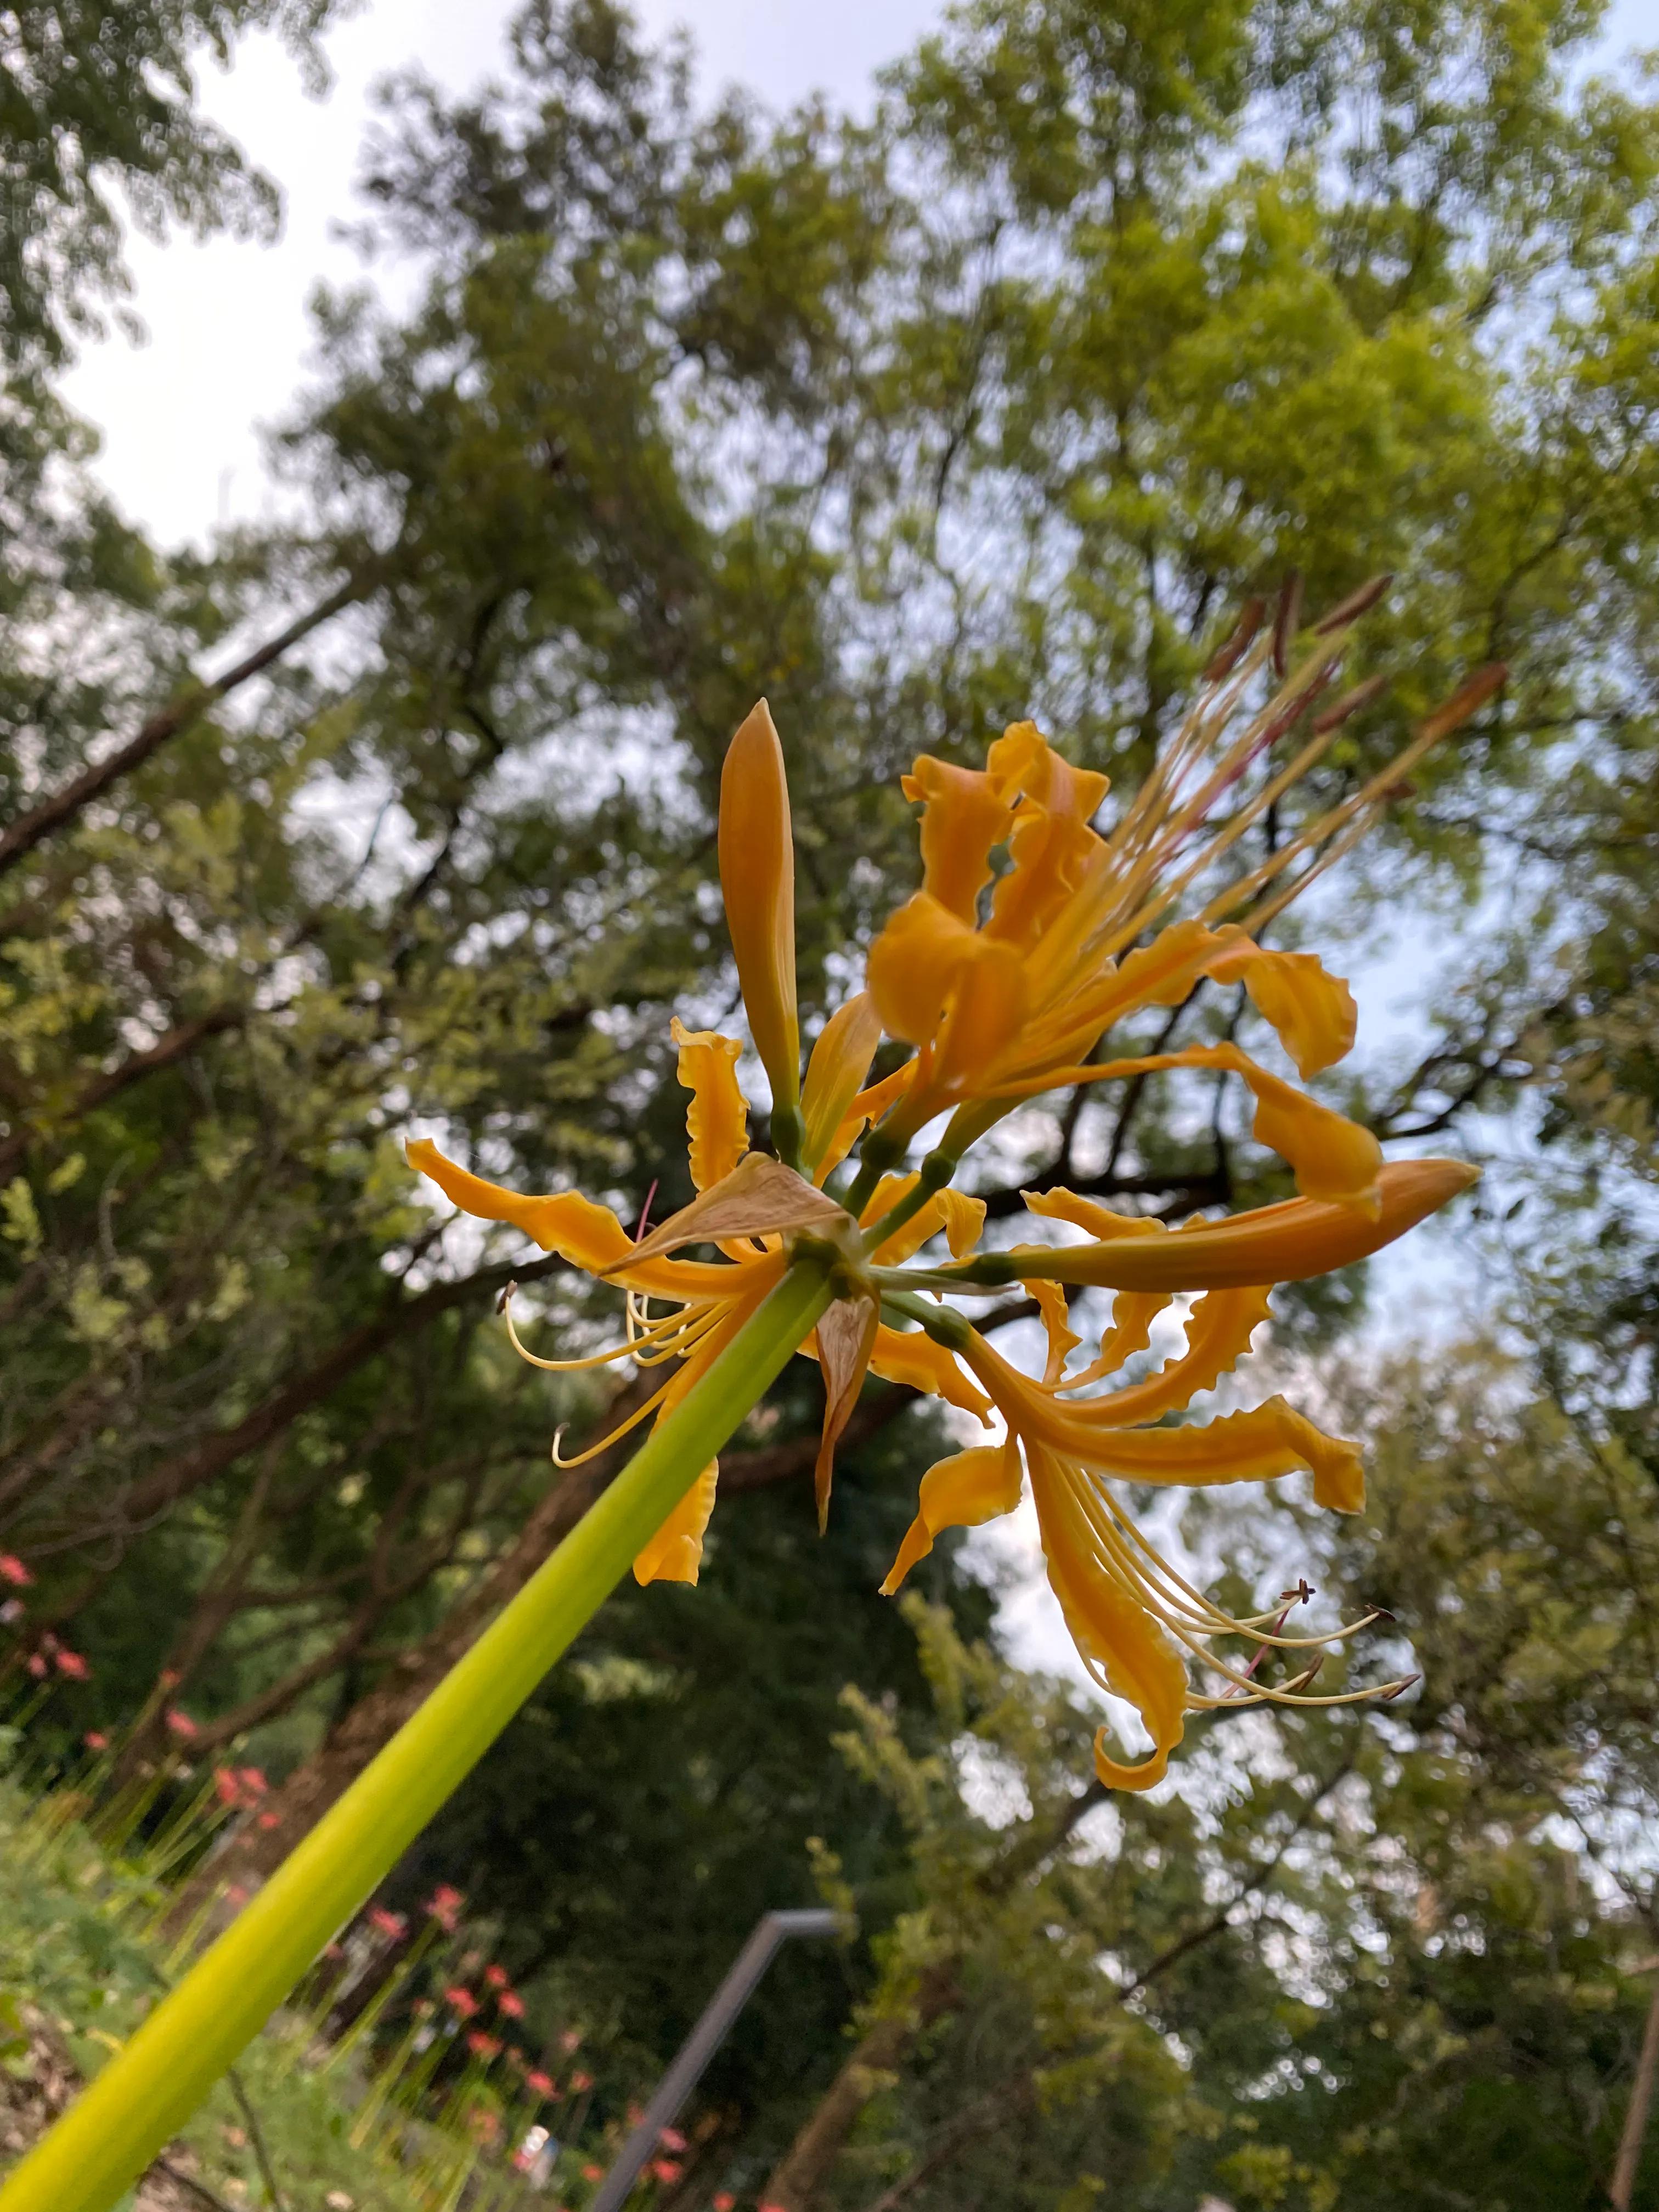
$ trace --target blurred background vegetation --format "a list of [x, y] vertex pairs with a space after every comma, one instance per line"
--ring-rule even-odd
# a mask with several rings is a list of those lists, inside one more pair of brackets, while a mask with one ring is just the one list
[[[857, 1911], [858, 1937], [777, 1966], [698, 2094], [662, 2212], [767, 2202], [793, 2212], [1578, 2209], [1606, 2203], [1655, 1985], [1659, 1802], [1659, 94], [1638, 62], [1598, 46], [1598, 0], [970, 0], [889, 72], [869, 115], [696, 99], [685, 63], [605, 0], [529, 0], [489, 88], [464, 100], [411, 73], [388, 84], [351, 215], [416, 281], [319, 301], [324, 368], [276, 441], [300, 517], [184, 554], [148, 541], [101, 496], [59, 382], [80, 337], [119, 297], [121, 210], [201, 230], [270, 222], [276, 192], [197, 111], [191, 61], [263, 26], [320, 67], [330, 0], [40, 0], [0, 17], [0, 1548], [9, 1560], [8, 1688], [71, 1650], [30, 1731], [42, 1771], [108, 1732], [129, 1774], [167, 1766], [169, 1708], [194, 1721], [190, 1759], [257, 1761], [275, 1785], [234, 1859], [254, 1879], [303, 1833], [614, 1471], [550, 1468], [553, 1425], [601, 1430], [604, 1394], [514, 1362], [493, 1315], [508, 1279], [549, 1340], [603, 1342], [604, 1303], [518, 1238], [435, 1213], [400, 1161], [415, 1126], [501, 1180], [666, 1208], [687, 1195], [668, 1014], [727, 1022], [737, 1003], [714, 876], [714, 787], [726, 738], [758, 693], [770, 697], [795, 793], [803, 990], [821, 1020], [915, 867], [897, 776], [921, 750], [965, 759], [1028, 712], [1075, 758], [1133, 789], [1240, 603], [1304, 576], [1310, 614], [1392, 569], [1363, 652], [1390, 680], [1322, 770], [1326, 800], [1385, 758], [1411, 718], [1495, 656], [1511, 680], [1298, 927], [1414, 994], [1410, 1021], [1334, 1094], [1403, 1151], [1462, 1149], [1489, 1166], [1481, 1197], [1425, 1255], [1415, 1341], [1369, 1322], [1363, 1271], [1283, 1300], [1269, 1358], [1370, 1439], [1371, 1510], [1333, 1529], [1290, 1497], [1188, 1508], [1181, 1540], [1243, 1601], [1303, 1570], [1339, 1601], [1386, 1605], [1421, 1688], [1392, 1707], [1199, 1729], [1170, 1786], [1108, 1805], [1085, 1787], [1093, 1712], [1079, 1688], [1025, 1669], [997, 1622], [1018, 1557], [941, 1546], [905, 1611], [875, 1595], [942, 1429], [882, 1385], [860, 1407], [823, 1542], [810, 1501], [817, 1384], [791, 1375], [727, 1456], [702, 1588], [622, 1590], [397, 1875], [390, 1906], [460, 1886], [524, 1991], [531, 2056], [579, 2021], [601, 2118], [651, 2085], [761, 1910], [831, 1896]], [[1059, 1097], [1018, 1117], [982, 1176], [994, 1222], [1054, 1182], [1173, 1218], [1282, 1194], [1224, 1100], [1171, 1081]], [[1211, 989], [1159, 1033], [1231, 1035], [1249, 1011]], [[1626, 2201], [1659, 2206], [1659, 2149]]]

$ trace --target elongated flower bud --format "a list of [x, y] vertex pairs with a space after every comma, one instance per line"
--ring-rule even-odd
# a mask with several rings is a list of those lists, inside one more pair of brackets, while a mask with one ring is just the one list
[[763, 698], [741, 724], [728, 749], [722, 772], [719, 823], [719, 866], [728, 927], [753, 1040], [771, 1085], [775, 1117], [798, 1124], [799, 1063], [793, 921], [793, 863], [789, 802], [782, 751], [767, 702]]
[[1324, 1200], [1300, 1199], [1163, 1235], [1146, 1235], [1146, 1222], [1126, 1217], [1123, 1237], [1066, 1248], [1017, 1246], [994, 1258], [1012, 1279], [1044, 1278], [1073, 1285], [1138, 1291], [1196, 1291], [1305, 1279], [1352, 1264], [1390, 1243], [1478, 1179], [1479, 1170], [1455, 1159], [1427, 1158], [1386, 1164], [1378, 1177], [1379, 1205], [1375, 1214]]

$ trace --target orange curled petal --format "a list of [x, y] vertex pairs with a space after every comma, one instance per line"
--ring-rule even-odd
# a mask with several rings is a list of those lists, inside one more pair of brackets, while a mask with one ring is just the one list
[[620, 1286], [681, 1301], [726, 1298], [759, 1281], [766, 1287], [783, 1272], [781, 1255], [745, 1263], [743, 1268], [659, 1258], [635, 1263], [637, 1248], [615, 1213], [574, 1193], [538, 1197], [520, 1195], [483, 1180], [445, 1158], [430, 1140], [416, 1139], [404, 1146], [410, 1166], [437, 1184], [457, 1206], [476, 1218], [512, 1224], [587, 1273], [607, 1276]]
[[1363, 1457], [1358, 1443], [1328, 1435], [1276, 1395], [1255, 1408], [1224, 1416], [1209, 1423], [1169, 1429], [1119, 1429], [1105, 1426], [1111, 1403], [1064, 1408], [1066, 1418], [1054, 1427], [1057, 1446], [1098, 1472], [1158, 1486], [1208, 1487], [1249, 1480], [1269, 1480], [1304, 1468], [1313, 1473], [1315, 1503], [1334, 1510], [1357, 1512], [1364, 1504]]
[[1006, 838], [1013, 814], [997, 778], [923, 755], [915, 761], [912, 775], [903, 780], [904, 795], [924, 805], [920, 833], [925, 893], [965, 924], [973, 922], [979, 892], [991, 878], [990, 851]]
[[799, 1093], [799, 1046], [795, 967], [793, 860], [790, 810], [782, 751], [767, 703], [763, 698], [739, 727], [727, 750], [721, 776], [718, 844], [720, 873], [728, 927], [752, 1037], [772, 1086], [775, 1104], [794, 1105]]
[[1048, 1352], [1044, 1378], [1045, 1386], [1058, 1383], [1070, 1353], [1083, 1340], [1069, 1327], [1067, 1302], [1063, 1289], [1055, 1282], [1038, 1280], [1029, 1285], [1045, 1328]]
[[1004, 1445], [975, 1447], [935, 1463], [921, 1478], [917, 1516], [903, 1539], [891, 1570], [880, 1587], [882, 1595], [895, 1595], [913, 1567], [932, 1550], [935, 1538], [948, 1528], [973, 1528], [1016, 1510], [1021, 1496], [1022, 1474], [1018, 1443], [1011, 1436]]
[[1136, 1790], [1149, 1788], [1164, 1776], [1170, 1753], [1182, 1740], [1188, 1692], [1187, 1672], [1179, 1650], [1146, 1609], [1109, 1577], [1097, 1563], [1082, 1515], [1067, 1493], [1067, 1472], [1052, 1455], [1027, 1449], [1049, 1580], [1074, 1643], [1111, 1692], [1133, 1704], [1154, 1740], [1150, 1757], [1133, 1765], [1113, 1760], [1103, 1751], [1103, 1729], [1096, 1741], [1096, 1769], [1105, 1786]]
[[947, 1188], [936, 1194], [948, 1248], [953, 1258], [961, 1259], [973, 1249], [983, 1229], [987, 1211], [986, 1202], [982, 1199]]
[[1275, 1031], [1304, 1081], [1340, 1060], [1353, 1046], [1357, 1030], [1357, 1007], [1348, 982], [1328, 973], [1315, 954], [1266, 951], [1247, 945], [1223, 954], [1212, 964], [1210, 971], [1221, 982], [1241, 977], [1254, 1004]]
[[671, 1036], [678, 1048], [677, 1079], [692, 1095], [687, 1115], [690, 1174], [698, 1192], [707, 1190], [732, 1172], [747, 1150], [747, 1105], [734, 1072], [742, 1048], [738, 1041], [712, 1031], [689, 1032], [676, 1015], [671, 1022]]
[[831, 1147], [864, 1083], [882, 1034], [882, 1018], [869, 992], [862, 992], [845, 1003], [830, 1019], [817, 1040], [811, 1055], [801, 1103], [805, 1127], [804, 1158], [808, 1169], [816, 1168]]
[[1106, 776], [1074, 769], [1045, 743], [1030, 723], [1014, 726], [992, 750], [992, 761], [1012, 739], [1029, 749], [1019, 778], [1025, 795], [1016, 812], [1008, 841], [1012, 866], [997, 884], [987, 933], [1030, 947], [1070, 898], [1092, 855], [1101, 849], [1102, 842], [1087, 825], [1109, 787]]
[[1208, 1389], [1249, 1351], [1255, 1329], [1269, 1318], [1268, 1289], [1264, 1285], [1206, 1292], [1195, 1304], [1187, 1320], [1187, 1350], [1155, 1376], [1093, 1403], [1102, 1419], [1125, 1425], [1156, 1420], [1167, 1413], [1185, 1410], [1194, 1395]]
[[1150, 1218], [1121, 1214], [1102, 1202], [1058, 1187], [1041, 1192], [1021, 1191], [1022, 1200], [1028, 1211], [1042, 1218], [1057, 1218], [1082, 1229], [1098, 1240], [1167, 1235], [1167, 1224]]
[[705, 1534], [717, 1496], [718, 1462], [715, 1459], [705, 1468], [653, 1536], [634, 1559], [634, 1574], [641, 1586], [659, 1580], [695, 1584], [698, 1582]]
[[523, 1196], [484, 1180], [444, 1157], [429, 1139], [408, 1141], [404, 1150], [410, 1166], [435, 1183], [459, 1208], [474, 1217], [520, 1227], [545, 1250], [556, 1251], [579, 1267], [592, 1273], [627, 1256], [633, 1243], [616, 1214], [574, 1193], [540, 1196]]
[[971, 926], [926, 891], [915, 895], [890, 916], [870, 949], [866, 967], [867, 984], [884, 1028], [890, 1035], [918, 1045], [931, 1040], [939, 1025], [949, 998], [963, 969], [978, 956], [979, 939]]
[[[919, 1210], [872, 1253], [871, 1257], [884, 1266], [899, 1266], [912, 1257], [928, 1239], [943, 1230], [952, 1256], [958, 1259], [972, 1249], [982, 1228], [986, 1210], [984, 1200], [948, 1188], [931, 1194]], [[878, 1223], [900, 1200], [913, 1191], [919, 1177], [914, 1173], [884, 1177], [860, 1219], [866, 1224]]]
[[878, 1330], [870, 1367], [878, 1377], [933, 1395], [978, 1418], [983, 1425], [989, 1425], [991, 1402], [963, 1372], [953, 1353], [921, 1331], [899, 1331], [884, 1325]]
[[1115, 1292], [1111, 1321], [1102, 1337], [1098, 1356], [1091, 1372], [1091, 1379], [1111, 1374], [1149, 1347], [1152, 1324], [1170, 1304], [1173, 1292], [1121, 1291]]

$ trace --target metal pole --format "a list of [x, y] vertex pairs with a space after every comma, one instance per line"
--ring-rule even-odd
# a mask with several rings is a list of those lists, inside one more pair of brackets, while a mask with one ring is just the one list
[[826, 1909], [770, 1911], [762, 1917], [659, 2083], [645, 2112], [589, 2205], [588, 2212], [619, 2212], [665, 2127], [671, 2124], [735, 2021], [781, 1942], [791, 1936], [824, 1936], [842, 1932], [842, 1916]]

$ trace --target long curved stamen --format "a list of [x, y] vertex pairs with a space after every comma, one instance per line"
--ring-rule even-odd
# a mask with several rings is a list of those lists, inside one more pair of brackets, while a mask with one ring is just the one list
[[[1282, 1685], [1262, 1684], [1253, 1676], [1261, 1653], [1248, 1669], [1236, 1668], [1210, 1649], [1206, 1639], [1219, 1635], [1254, 1636], [1264, 1649], [1323, 1651], [1382, 1617], [1375, 1611], [1321, 1637], [1291, 1638], [1260, 1632], [1267, 1621], [1285, 1616], [1267, 1614], [1246, 1622], [1224, 1613], [1176, 1573], [1089, 1474], [1048, 1455], [1092, 1540], [1093, 1566], [1140, 1605], [1189, 1653], [1195, 1663], [1229, 1683], [1231, 1692], [1215, 1698], [1188, 1690], [1188, 1706], [1204, 1710], [1257, 1703], [1333, 1705], [1390, 1698], [1408, 1686], [1413, 1676], [1363, 1689], [1313, 1696], [1307, 1692], [1318, 1670], [1318, 1661]], [[1084, 1652], [1085, 1664], [1103, 1688], [1110, 1688], [1103, 1670]]]
[[701, 1309], [685, 1309], [665, 1318], [641, 1334], [630, 1334], [627, 1341], [590, 1355], [569, 1359], [551, 1358], [534, 1353], [524, 1343], [517, 1333], [511, 1310], [511, 1285], [500, 1307], [509, 1340], [519, 1356], [528, 1364], [547, 1372], [574, 1372], [590, 1370], [637, 1354], [641, 1346], [656, 1345], [683, 1325], [685, 1312], [704, 1310]]
[[669, 1360], [687, 1358], [724, 1318], [724, 1309], [717, 1304], [698, 1310], [695, 1318], [650, 1349], [635, 1352], [635, 1364], [643, 1368], [664, 1364]]
[[598, 1442], [575, 1455], [567, 1457], [562, 1455], [559, 1445], [566, 1425], [562, 1424], [555, 1433], [550, 1454], [554, 1465], [563, 1470], [576, 1468], [594, 1458], [641, 1423], [657, 1408], [672, 1386], [674, 1377], [662, 1385], [641, 1405]]

